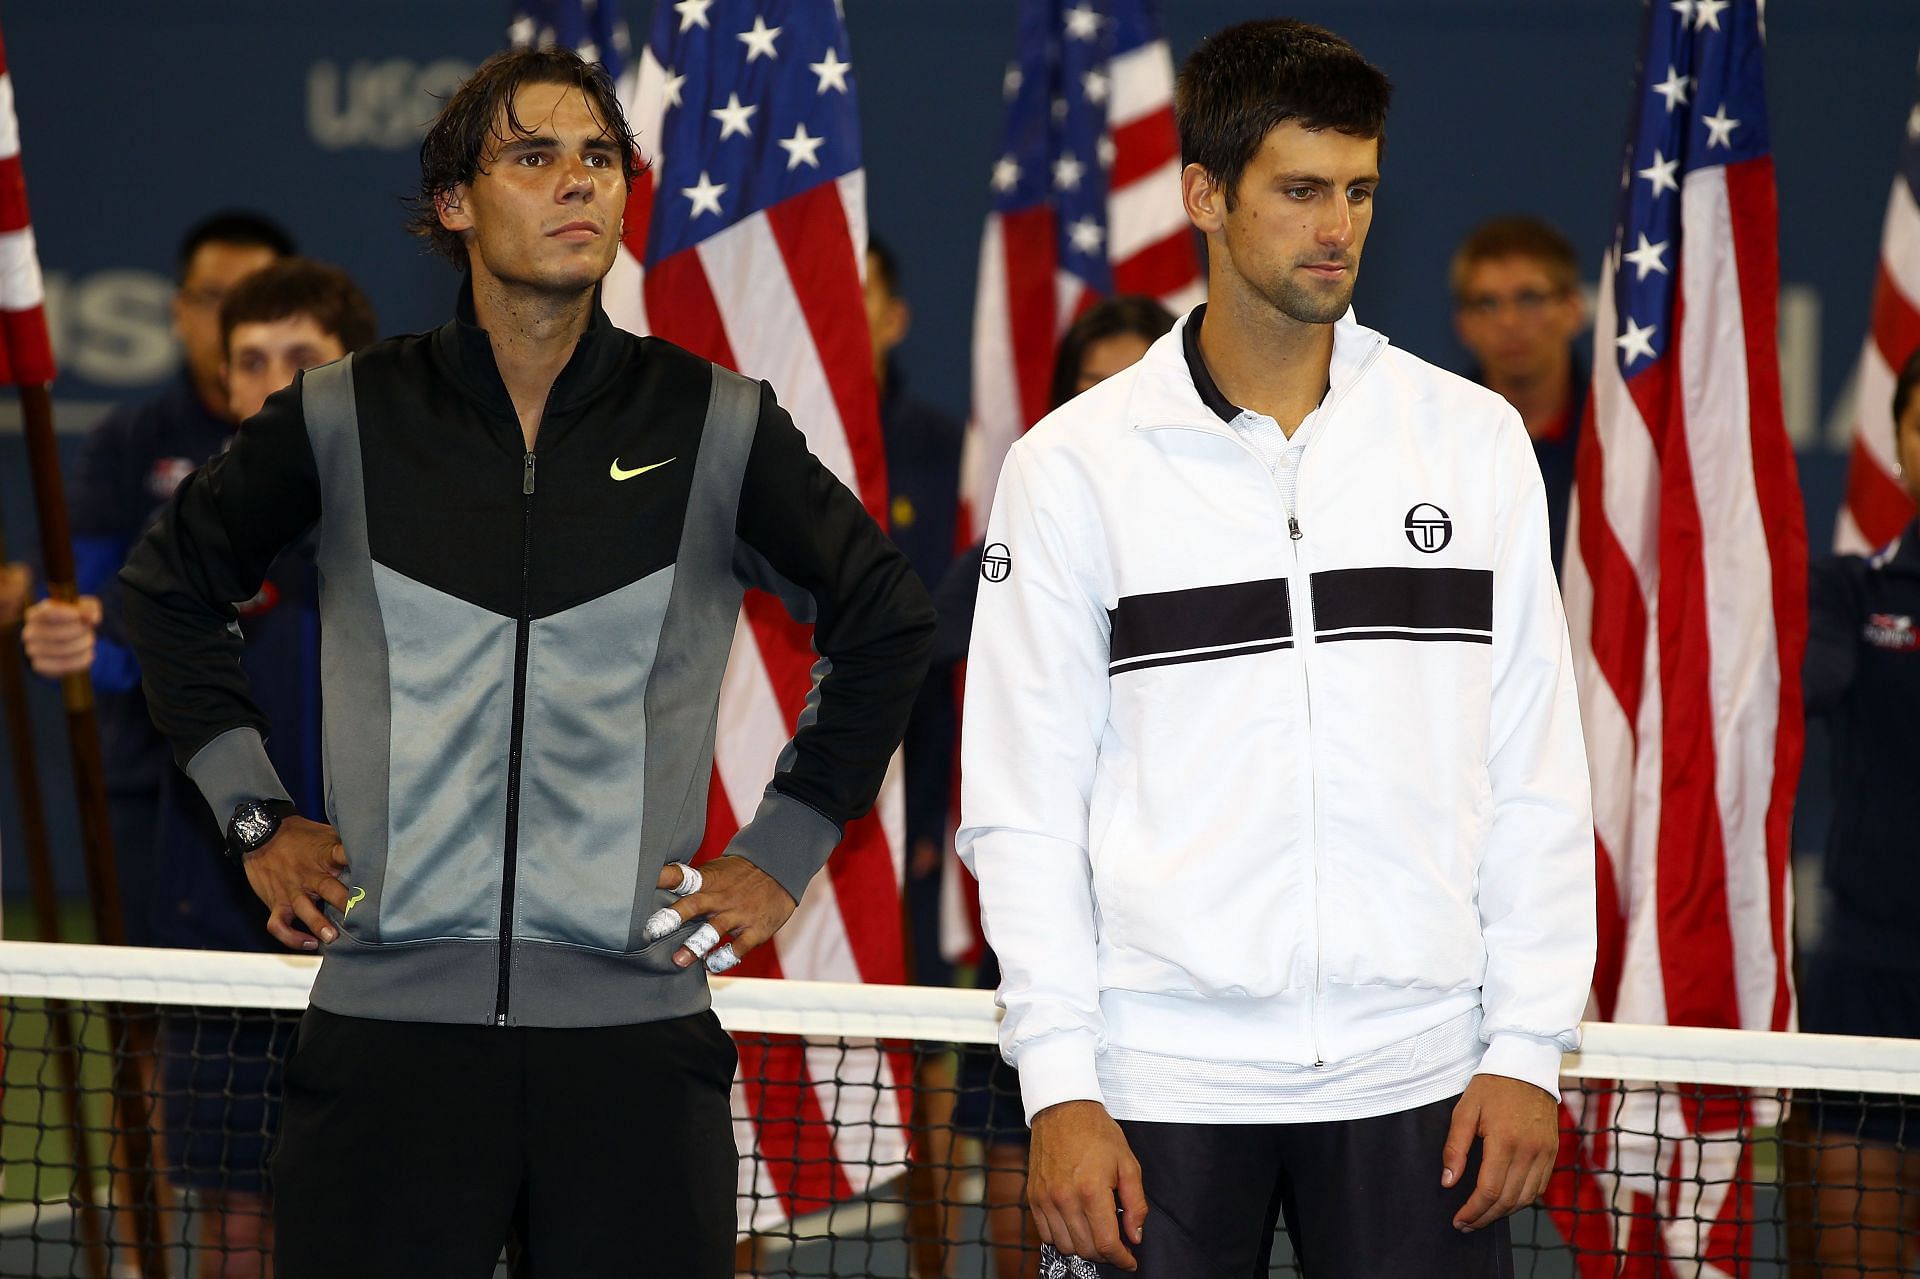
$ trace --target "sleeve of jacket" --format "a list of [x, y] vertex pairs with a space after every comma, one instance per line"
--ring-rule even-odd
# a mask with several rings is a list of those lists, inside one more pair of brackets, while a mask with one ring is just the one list
[[904, 555], [897, 550], [854, 495], [809, 451], [805, 438], [763, 384], [760, 412], [742, 483], [738, 509], [735, 571], [742, 583], [777, 595], [794, 618], [813, 624], [814, 682], [793, 737], [779, 760], [770, 786], [754, 817], [732, 840], [727, 852], [747, 857], [779, 882], [797, 902], [838, 841], [845, 825], [872, 807], [925, 675], [935, 618], [927, 594]]
[[1488, 772], [1493, 816], [1480, 867], [1478, 901], [1486, 953], [1482, 1034], [1489, 1044], [1479, 1071], [1532, 1082], [1555, 1096], [1562, 1053], [1576, 1048], [1592, 981], [1596, 944], [1596, 888], [1590, 787], [1567, 629], [1551, 562], [1543, 485], [1518, 415], [1507, 409], [1501, 428], [1494, 471], [1499, 490], [1499, 542], [1496, 550]]
[[1090, 807], [1099, 749], [1108, 713], [1109, 620], [1101, 595], [1079, 563], [1098, 540], [1080, 526], [1067, 485], [1048, 483], [1017, 445], [999, 478], [986, 541], [996, 579], [982, 581], [975, 611], [965, 695], [959, 855], [978, 880], [984, 930], [1001, 966], [1002, 1052], [1019, 1069], [1026, 1117], [1070, 1099], [1103, 1100], [1094, 1065], [1107, 1037], [1100, 1007], [1090, 855]]
[[1825, 715], [1841, 703], [1852, 683], [1856, 667], [1861, 608], [1859, 601], [1859, 557], [1832, 556], [1815, 563], [1810, 573], [1808, 641], [1803, 666], [1803, 698], [1808, 715]]
[[125, 617], [139, 661], [151, 716], [222, 823], [242, 798], [290, 798], [268, 760], [262, 740], [269, 728], [251, 695], [241, 664], [243, 644], [234, 603], [253, 597], [276, 556], [319, 518], [319, 481], [300, 406], [300, 379], [274, 397], [237, 435], [231, 449], [190, 475], [179, 487], [152, 529], [136, 544], [120, 577]]

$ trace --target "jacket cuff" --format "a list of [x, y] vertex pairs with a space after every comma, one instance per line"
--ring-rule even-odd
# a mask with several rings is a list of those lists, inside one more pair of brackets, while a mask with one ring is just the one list
[[1475, 1074], [1507, 1077], [1535, 1085], [1560, 1100], [1559, 1079], [1564, 1053], [1557, 1041], [1515, 1033], [1496, 1033], [1490, 1039], [1487, 1049]]
[[823, 866], [843, 835], [840, 827], [809, 805], [776, 791], [768, 791], [751, 820], [738, 831], [725, 850], [727, 855], [742, 856], [776, 880], [798, 904], [813, 875]]
[[244, 800], [275, 800], [291, 802], [291, 796], [282, 784], [267, 755], [259, 731], [250, 727], [240, 727], [221, 733], [202, 747], [184, 764], [184, 770], [198, 787], [210, 806], [223, 833], [237, 805]]
[[1099, 1040], [1093, 1031], [1070, 1030], [1053, 1033], [1021, 1045], [1015, 1056], [1026, 1120], [1030, 1127], [1035, 1115], [1048, 1107], [1068, 1101], [1089, 1100], [1104, 1104], [1095, 1066]]

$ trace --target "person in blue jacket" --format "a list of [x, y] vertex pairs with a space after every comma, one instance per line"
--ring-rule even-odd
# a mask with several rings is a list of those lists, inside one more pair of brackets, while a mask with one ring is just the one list
[[[1916, 832], [1920, 832], [1920, 790], [1914, 786], [1920, 746], [1920, 521], [1913, 521], [1892, 542], [1869, 555], [1838, 555], [1815, 564], [1810, 575], [1808, 646], [1803, 670], [1807, 715], [1825, 720], [1831, 746], [1832, 817], [1824, 854], [1825, 911], [1819, 941], [1805, 957], [1799, 1013], [1802, 1031], [1920, 1039], [1920, 932], [1913, 919]], [[1819, 1262], [1877, 1273], [1901, 1272], [1903, 1244], [1920, 1225], [1920, 1158], [1913, 1153], [1914, 1122], [1897, 1098], [1824, 1093], [1806, 1110], [1815, 1131], [1815, 1238]], [[1893, 400], [1896, 454], [1901, 483], [1920, 502], [1920, 351], [1914, 352], [1898, 375]]]

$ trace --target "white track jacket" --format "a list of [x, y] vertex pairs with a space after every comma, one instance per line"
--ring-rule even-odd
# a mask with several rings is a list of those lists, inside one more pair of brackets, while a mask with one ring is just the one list
[[1297, 538], [1268, 467], [1199, 397], [1182, 352], [1182, 322], [1139, 362], [1049, 415], [1011, 450], [992, 510], [967, 676], [960, 855], [979, 880], [985, 930], [1002, 966], [1003, 1050], [1020, 1071], [1028, 1117], [1059, 1101], [1102, 1098], [1097, 1061], [1109, 1045], [1200, 1061], [1331, 1065], [1399, 1043], [1481, 1006], [1482, 1072], [1520, 1078], [1555, 1093], [1561, 1053], [1576, 1047], [1595, 954], [1595, 892], [1589, 786], [1566, 631], [1550, 558], [1542, 482], [1519, 416], [1496, 395], [1398, 350], [1348, 317], [1336, 326], [1332, 383], [1297, 474]]

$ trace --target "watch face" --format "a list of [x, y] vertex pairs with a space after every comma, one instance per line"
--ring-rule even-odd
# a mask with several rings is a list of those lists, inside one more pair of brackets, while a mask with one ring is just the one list
[[235, 835], [242, 845], [251, 849], [264, 842], [274, 831], [276, 824], [271, 814], [258, 803], [247, 803], [237, 809], [233, 821]]

